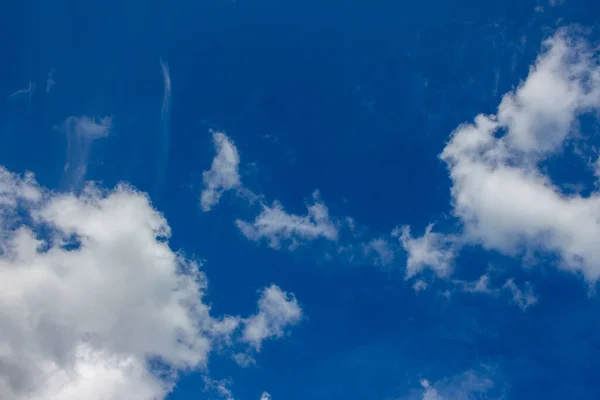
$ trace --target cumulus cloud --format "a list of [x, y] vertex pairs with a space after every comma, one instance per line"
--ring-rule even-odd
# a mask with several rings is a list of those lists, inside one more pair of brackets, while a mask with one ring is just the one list
[[393, 235], [399, 237], [401, 244], [407, 255], [406, 279], [409, 279], [422, 271], [426, 268], [431, 268], [439, 277], [446, 277], [452, 272], [452, 261], [455, 255], [456, 249], [454, 238], [450, 236], [438, 233], [432, 231], [433, 225], [430, 224], [426, 229], [423, 236], [414, 238], [408, 226], [399, 227], [394, 230]]
[[102, 138], [107, 137], [110, 133], [112, 122], [112, 117], [94, 118], [85, 116], [77, 117], [72, 116], [66, 119], [58, 129], [65, 134], [67, 141], [67, 161], [64, 169], [68, 176], [70, 185], [76, 187], [80, 185], [87, 171], [88, 159], [91, 146], [93, 141]]
[[245, 325], [242, 334], [242, 340], [252, 345], [256, 350], [260, 350], [262, 342], [266, 339], [273, 338], [278, 338], [284, 335], [286, 327], [298, 323], [302, 317], [302, 310], [294, 296], [281, 290], [278, 286], [272, 285], [264, 290], [258, 303], [258, 313], [248, 318], [244, 321]]
[[263, 392], [260, 398], [260, 400], [271, 400], [272, 398], [270, 394], [266, 392]]
[[504, 96], [495, 115], [478, 115], [473, 123], [462, 125], [455, 130], [440, 157], [447, 164], [452, 182], [451, 194], [454, 212], [464, 227], [464, 240], [510, 255], [519, 255], [523, 250], [551, 252], [559, 256], [563, 268], [581, 273], [590, 281], [596, 281], [600, 275], [600, 251], [595, 239], [600, 236], [600, 192], [596, 191], [587, 196], [564, 194], [540, 168], [541, 163], [563, 148], [566, 142], [577, 130], [577, 119], [581, 114], [600, 112], [600, 69], [597, 50], [589, 47], [582, 40], [563, 30], [545, 42], [542, 52], [530, 70], [527, 79], [515, 89]]
[[[207, 283], [197, 264], [169, 247], [170, 228], [163, 216], [153, 208], [147, 196], [126, 185], [120, 185], [110, 192], [88, 185], [79, 195], [54, 193], [39, 186], [32, 175], [18, 176], [0, 167], [0, 325], [0, 398], [13, 399], [162, 399], [172, 388], [178, 371], [205, 367], [209, 353], [216, 345], [228, 344], [243, 317], [213, 317], [203, 298]], [[294, 298], [275, 287], [268, 287], [259, 302], [259, 314], [248, 319], [245, 330], [255, 345], [266, 336], [280, 336], [284, 326], [299, 316], [299, 309]], [[260, 319], [268, 321], [261, 331]]]
[[201, 194], [200, 203], [202, 210], [206, 212], [211, 210], [219, 201], [223, 193], [226, 191], [239, 188], [241, 184], [240, 176], [238, 171], [240, 159], [238, 151], [234, 144], [224, 133], [218, 132], [213, 132], [213, 142], [217, 153], [212, 162], [210, 170], [203, 172], [203, 180], [204, 188]]
[[251, 222], [237, 220], [236, 224], [244, 236], [253, 241], [267, 240], [272, 248], [280, 248], [282, 242], [290, 242], [289, 248], [294, 249], [302, 242], [319, 238], [324, 238], [331, 241], [336, 241], [338, 237], [338, 224], [330, 218], [328, 208], [320, 199], [319, 194], [317, 190], [313, 194], [313, 202], [306, 205], [308, 212], [304, 216], [287, 213], [281, 204], [275, 201], [271, 207], [263, 203], [261, 213]]

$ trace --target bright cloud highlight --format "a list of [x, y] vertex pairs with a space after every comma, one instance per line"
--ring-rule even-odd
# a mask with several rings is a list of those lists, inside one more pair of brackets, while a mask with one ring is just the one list
[[210, 170], [203, 172], [203, 180], [204, 188], [201, 194], [200, 204], [203, 211], [210, 211], [219, 201], [224, 192], [230, 190], [235, 189], [241, 186], [240, 176], [238, 171], [240, 160], [238, 150], [231, 140], [223, 133], [218, 132], [213, 132], [213, 141], [215, 149], [217, 153], [212, 163]]
[[[197, 369], [206, 365], [208, 355], [217, 344], [227, 345], [243, 317], [213, 317], [202, 297], [208, 283], [196, 263], [169, 248], [170, 227], [164, 217], [152, 207], [147, 196], [123, 184], [108, 192], [89, 184], [79, 195], [55, 193], [40, 187], [31, 175], [19, 176], [0, 168], [0, 229], [3, 239], [0, 255], [0, 318], [3, 328], [0, 333], [0, 367], [5, 373], [0, 376], [0, 397], [14, 399], [163, 399], [172, 388], [179, 370]], [[247, 319], [243, 335], [257, 348], [264, 338], [281, 336], [282, 328], [300, 319], [300, 310], [293, 295], [285, 293], [274, 285], [264, 291], [259, 303], [259, 313]], [[160, 361], [162, 371], [159, 376], [150, 361]]]

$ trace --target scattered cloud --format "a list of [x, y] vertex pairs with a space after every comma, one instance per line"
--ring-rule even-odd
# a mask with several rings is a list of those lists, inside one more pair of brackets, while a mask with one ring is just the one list
[[[164, 398], [173, 387], [178, 371], [205, 367], [209, 353], [218, 345], [227, 345], [244, 320], [244, 337], [256, 348], [263, 339], [281, 336], [285, 327], [299, 320], [301, 312], [295, 298], [273, 285], [265, 289], [259, 302], [259, 313], [247, 319], [239, 317], [213, 317], [203, 297], [208, 283], [197, 262], [169, 248], [170, 227], [163, 216], [153, 208], [147, 196], [126, 185], [120, 185], [110, 192], [89, 184], [80, 194], [59, 194], [40, 187], [32, 175], [19, 176], [0, 167], [0, 233], [3, 239], [0, 249], [0, 318], [3, 328], [0, 332], [0, 370], [0, 397], [14, 399], [130, 399]], [[151, 360], [161, 363], [160, 373], [156, 373]]]
[[374, 256], [374, 261], [376, 265], [385, 266], [393, 263], [396, 257], [396, 252], [394, 247], [386, 239], [382, 238], [376, 238], [364, 245], [363, 249], [365, 256]]
[[206, 212], [211, 210], [219, 201], [222, 195], [226, 191], [236, 189], [241, 186], [240, 176], [238, 171], [240, 159], [238, 151], [233, 142], [222, 132], [213, 132], [213, 141], [217, 154], [213, 160], [210, 170], [203, 172], [203, 179], [204, 189], [201, 194], [200, 203], [202, 210]]
[[526, 289], [522, 290], [515, 284], [513, 279], [509, 279], [504, 285], [503, 288], [508, 290], [511, 292], [513, 301], [516, 304], [524, 311], [537, 302], [537, 297], [534, 295], [532, 287], [529, 282], [525, 283], [525, 288]]
[[214, 380], [206, 376], [204, 378], [205, 387], [205, 391], [213, 392], [217, 395], [224, 400], [234, 400], [232, 392], [230, 388], [231, 382], [227, 380]]
[[272, 398], [270, 394], [266, 392], [263, 392], [260, 398], [260, 400], [271, 400]]
[[448, 379], [444, 379], [432, 384], [429, 380], [423, 379], [420, 381], [421, 389], [409, 396], [404, 398], [406, 400], [472, 400], [484, 398], [489, 398], [485, 395], [490, 392], [494, 387], [494, 383], [491, 379], [473, 371], [468, 371]]
[[244, 353], [237, 353], [233, 355], [233, 357], [234, 361], [240, 366], [244, 368], [246, 368], [252, 366], [256, 364], [256, 360], [251, 355]]
[[412, 286], [413, 290], [417, 293], [418, 293], [428, 288], [428, 284], [426, 281], [419, 279], [420, 280], [416, 280]]
[[322, 238], [332, 241], [338, 240], [338, 224], [330, 218], [328, 209], [320, 198], [319, 191], [314, 191], [313, 196], [313, 202], [306, 205], [308, 212], [303, 216], [287, 213], [281, 204], [275, 201], [271, 207], [262, 203], [262, 212], [251, 222], [237, 220], [236, 224], [244, 236], [253, 241], [267, 240], [272, 248], [280, 248], [282, 242], [290, 242], [289, 248], [294, 249], [304, 241]]
[[489, 285], [490, 278], [488, 274], [484, 274], [476, 281], [471, 281], [473, 282], [459, 280], [455, 280], [454, 283], [460, 286], [463, 291], [473, 293], [487, 293], [492, 294], [497, 292], [497, 289], [491, 289]]
[[439, 277], [446, 277], [452, 272], [452, 262], [456, 252], [456, 246], [454, 237], [438, 233], [432, 231], [434, 225], [430, 224], [426, 229], [422, 237], [413, 238], [411, 234], [410, 227], [404, 226], [394, 229], [393, 235], [400, 238], [401, 245], [407, 253], [406, 279], [409, 279], [422, 271], [426, 268], [431, 268]]
[[283, 337], [286, 327], [297, 324], [302, 319], [302, 310], [294, 296], [281, 290], [278, 286], [272, 285], [264, 290], [258, 303], [258, 313], [244, 320], [245, 325], [242, 334], [242, 340], [252, 345], [257, 351], [260, 350], [262, 342], [266, 339]]
[[[590, 282], [600, 278], [600, 251], [594, 240], [600, 235], [600, 192], [594, 192], [587, 196], [564, 194], [539, 167], [540, 163], [560, 150], [576, 128], [577, 117], [582, 114], [600, 112], [600, 69], [597, 50], [590, 48], [580, 39], [571, 36], [563, 29], [545, 42], [543, 50], [525, 81], [504, 96], [495, 115], [478, 115], [473, 124], [464, 124], [457, 128], [440, 156], [448, 166], [452, 183], [451, 193], [454, 212], [464, 227], [464, 241], [512, 255], [518, 255], [522, 250], [551, 252], [560, 256], [562, 268], [582, 273]], [[447, 258], [441, 257], [442, 265]]]
[[500, 287], [493, 287], [490, 282], [490, 275], [487, 273], [480, 276], [479, 280], [468, 282], [470, 281], [454, 280], [453, 283], [459, 286], [462, 291], [472, 293], [487, 294], [497, 296], [501, 294], [502, 290], [510, 292], [513, 302], [517, 305], [524, 311], [536, 303], [537, 303], [537, 298], [534, 293], [532, 285], [528, 282], [525, 282], [524, 289], [520, 289], [514, 281], [514, 277], [509, 279]]

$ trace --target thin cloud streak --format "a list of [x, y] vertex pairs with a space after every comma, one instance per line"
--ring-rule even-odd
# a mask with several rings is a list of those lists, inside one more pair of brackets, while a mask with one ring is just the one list
[[28, 86], [27, 88], [18, 90], [9, 95], [7, 99], [9, 100], [17, 98], [23, 96], [27, 96], [30, 100], [33, 93], [34, 93], [36, 88], [36, 84], [34, 82], [30, 81], [29, 80]]
[[159, 158], [157, 163], [156, 180], [155, 193], [159, 194], [163, 186], [168, 162], [170, 147], [170, 125], [171, 103], [171, 81], [170, 72], [167, 62], [166, 64], [161, 57], [160, 63], [164, 84], [163, 98], [161, 112], [161, 125]]

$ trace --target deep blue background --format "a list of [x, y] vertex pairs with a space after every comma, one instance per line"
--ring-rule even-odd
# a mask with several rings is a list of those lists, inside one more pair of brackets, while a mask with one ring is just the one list
[[[434, 381], [485, 365], [492, 366], [498, 391], [505, 390], [509, 399], [600, 399], [600, 386], [595, 378], [600, 367], [600, 306], [597, 296], [587, 298], [587, 288], [578, 278], [542, 266], [522, 272], [519, 262], [472, 249], [459, 257], [456, 275], [475, 279], [491, 261], [520, 282], [532, 279], [541, 302], [523, 314], [508, 298], [456, 293], [449, 300], [439, 294], [448, 284], [436, 280], [429, 291], [415, 294], [404, 279], [400, 261], [388, 270], [340, 261], [324, 262], [317, 249], [276, 252], [244, 239], [233, 224], [235, 218], [250, 218], [257, 212], [227, 194], [212, 213], [203, 214], [198, 207], [202, 171], [208, 168], [214, 153], [208, 128], [224, 129], [241, 151], [243, 180], [251, 189], [282, 202], [288, 211], [304, 213], [304, 202], [317, 187], [334, 216], [349, 215], [375, 235], [389, 233], [396, 224], [409, 224], [419, 231], [435, 218], [449, 212], [449, 180], [444, 165], [436, 158], [452, 130], [481, 112], [493, 112], [503, 94], [524, 79], [544, 37], [573, 22], [589, 28], [598, 23], [600, 4], [593, 1], [569, 1], [554, 8], [540, 1], [329, 1], [207, 0], [164, 2], [152, 1], [28, 1], [4, 0], [0, 6], [0, 99], [34, 82], [38, 86], [30, 99], [22, 96], [4, 101], [0, 109], [0, 163], [13, 171], [33, 170], [41, 184], [60, 190], [69, 188], [63, 173], [67, 147], [64, 135], [52, 128], [72, 115], [113, 116], [113, 135], [92, 144], [87, 177], [110, 187], [122, 179], [147, 192], [173, 228], [172, 247], [205, 259], [204, 269], [210, 279], [209, 294], [215, 313], [246, 314], [254, 312], [258, 290], [272, 282], [297, 295], [307, 317], [287, 338], [267, 343], [253, 368], [240, 369], [225, 355], [212, 357], [209, 369], [214, 378], [231, 377], [236, 398], [256, 400], [264, 389], [276, 399], [384, 399], [405, 396], [423, 377]], [[160, 115], [163, 91], [160, 57], [169, 64], [173, 86], [170, 129], [165, 133]], [[171, 399], [195, 399], [204, 397], [200, 373], [184, 376]], [[557, 169], [558, 179], [579, 181], [581, 177]], [[48, 71], [54, 70], [55, 87], [45, 94]]]

